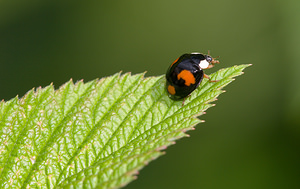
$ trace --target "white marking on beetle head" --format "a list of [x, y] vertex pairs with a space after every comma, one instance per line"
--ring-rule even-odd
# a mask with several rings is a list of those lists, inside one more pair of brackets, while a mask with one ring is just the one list
[[209, 62], [207, 62], [206, 58], [205, 60], [201, 60], [199, 64], [199, 65], [201, 69], [205, 69], [208, 68], [209, 64]]
[[190, 54], [202, 54], [198, 52], [197, 52], [193, 52]]

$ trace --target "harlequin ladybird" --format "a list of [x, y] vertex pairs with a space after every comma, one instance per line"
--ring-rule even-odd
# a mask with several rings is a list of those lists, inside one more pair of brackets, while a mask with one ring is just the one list
[[209, 79], [212, 82], [216, 82], [216, 80], [211, 80], [205, 73], [204, 75], [203, 69], [208, 69], [214, 66], [215, 63], [219, 63], [219, 61], [214, 59], [210, 55], [206, 55], [199, 53], [192, 53], [188, 54], [184, 54], [178, 58], [173, 62], [169, 68], [166, 73], [166, 88], [170, 98], [174, 100], [178, 100], [182, 99], [186, 97], [194, 91], [199, 85], [204, 77]]

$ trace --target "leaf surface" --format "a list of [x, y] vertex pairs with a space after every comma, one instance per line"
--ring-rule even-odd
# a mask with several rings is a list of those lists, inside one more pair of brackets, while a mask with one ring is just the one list
[[165, 80], [164, 76], [144, 78], [144, 74], [131, 75], [127, 73], [123, 75], [118, 74], [108, 77], [84, 83], [80, 81], [74, 84], [71, 79], [56, 91], [52, 84], [44, 88], [31, 89], [22, 99], [17, 97], [7, 102], [0, 102], [0, 188], [117, 188], [125, 185], [134, 179], [137, 171], [153, 160], [163, 154], [162, 150], [172, 144], [174, 140], [186, 136], [185, 132], [201, 122], [197, 117], [203, 113], [222, 92], [222, 88], [230, 83], [234, 77], [242, 74], [242, 70], [250, 65], [241, 65], [219, 70], [210, 76], [214, 80], [219, 80], [219, 82], [209, 82], [205, 78], [199, 87], [186, 99], [184, 107], [181, 101], [174, 101], [168, 98], [165, 88]]

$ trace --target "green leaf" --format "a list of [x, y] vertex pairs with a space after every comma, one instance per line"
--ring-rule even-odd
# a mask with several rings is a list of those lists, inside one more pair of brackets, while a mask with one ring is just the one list
[[55, 91], [53, 85], [43, 88], [31, 89], [22, 99], [15, 98], [7, 102], [0, 102], [0, 188], [116, 188], [124, 186], [134, 179], [137, 171], [164, 153], [160, 151], [172, 144], [174, 140], [186, 136], [185, 132], [201, 122], [197, 117], [213, 104], [208, 103], [214, 101], [218, 95], [222, 93], [221, 89], [232, 81], [234, 77], [242, 74], [242, 70], [250, 65], [241, 65], [219, 70], [210, 76], [214, 80], [221, 80], [214, 83], [204, 79], [199, 88], [194, 91], [191, 96], [186, 99], [184, 107], [181, 101], [174, 101], [168, 98], [165, 89], [165, 79], [164, 75], [157, 77], [143, 77], [144, 74], [130, 75], [129, 73], [122, 75], [118, 74], [98, 80], [94, 80], [87, 83], [80, 81], [75, 84], [71, 80]]

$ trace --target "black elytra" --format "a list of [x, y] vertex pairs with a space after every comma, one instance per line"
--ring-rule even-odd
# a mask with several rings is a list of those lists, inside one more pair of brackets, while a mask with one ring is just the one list
[[[214, 63], [219, 63], [218, 61], [213, 59], [210, 55], [205, 55], [201, 53], [189, 53], [184, 54], [174, 61], [168, 69], [166, 73], [166, 87], [169, 97], [174, 100], [178, 100], [182, 99], [186, 97], [190, 94], [198, 87], [202, 80], [204, 76], [208, 77], [204, 74], [203, 69], [212, 68]], [[204, 61], [203, 62], [204, 67], [200, 68], [200, 62]]]

